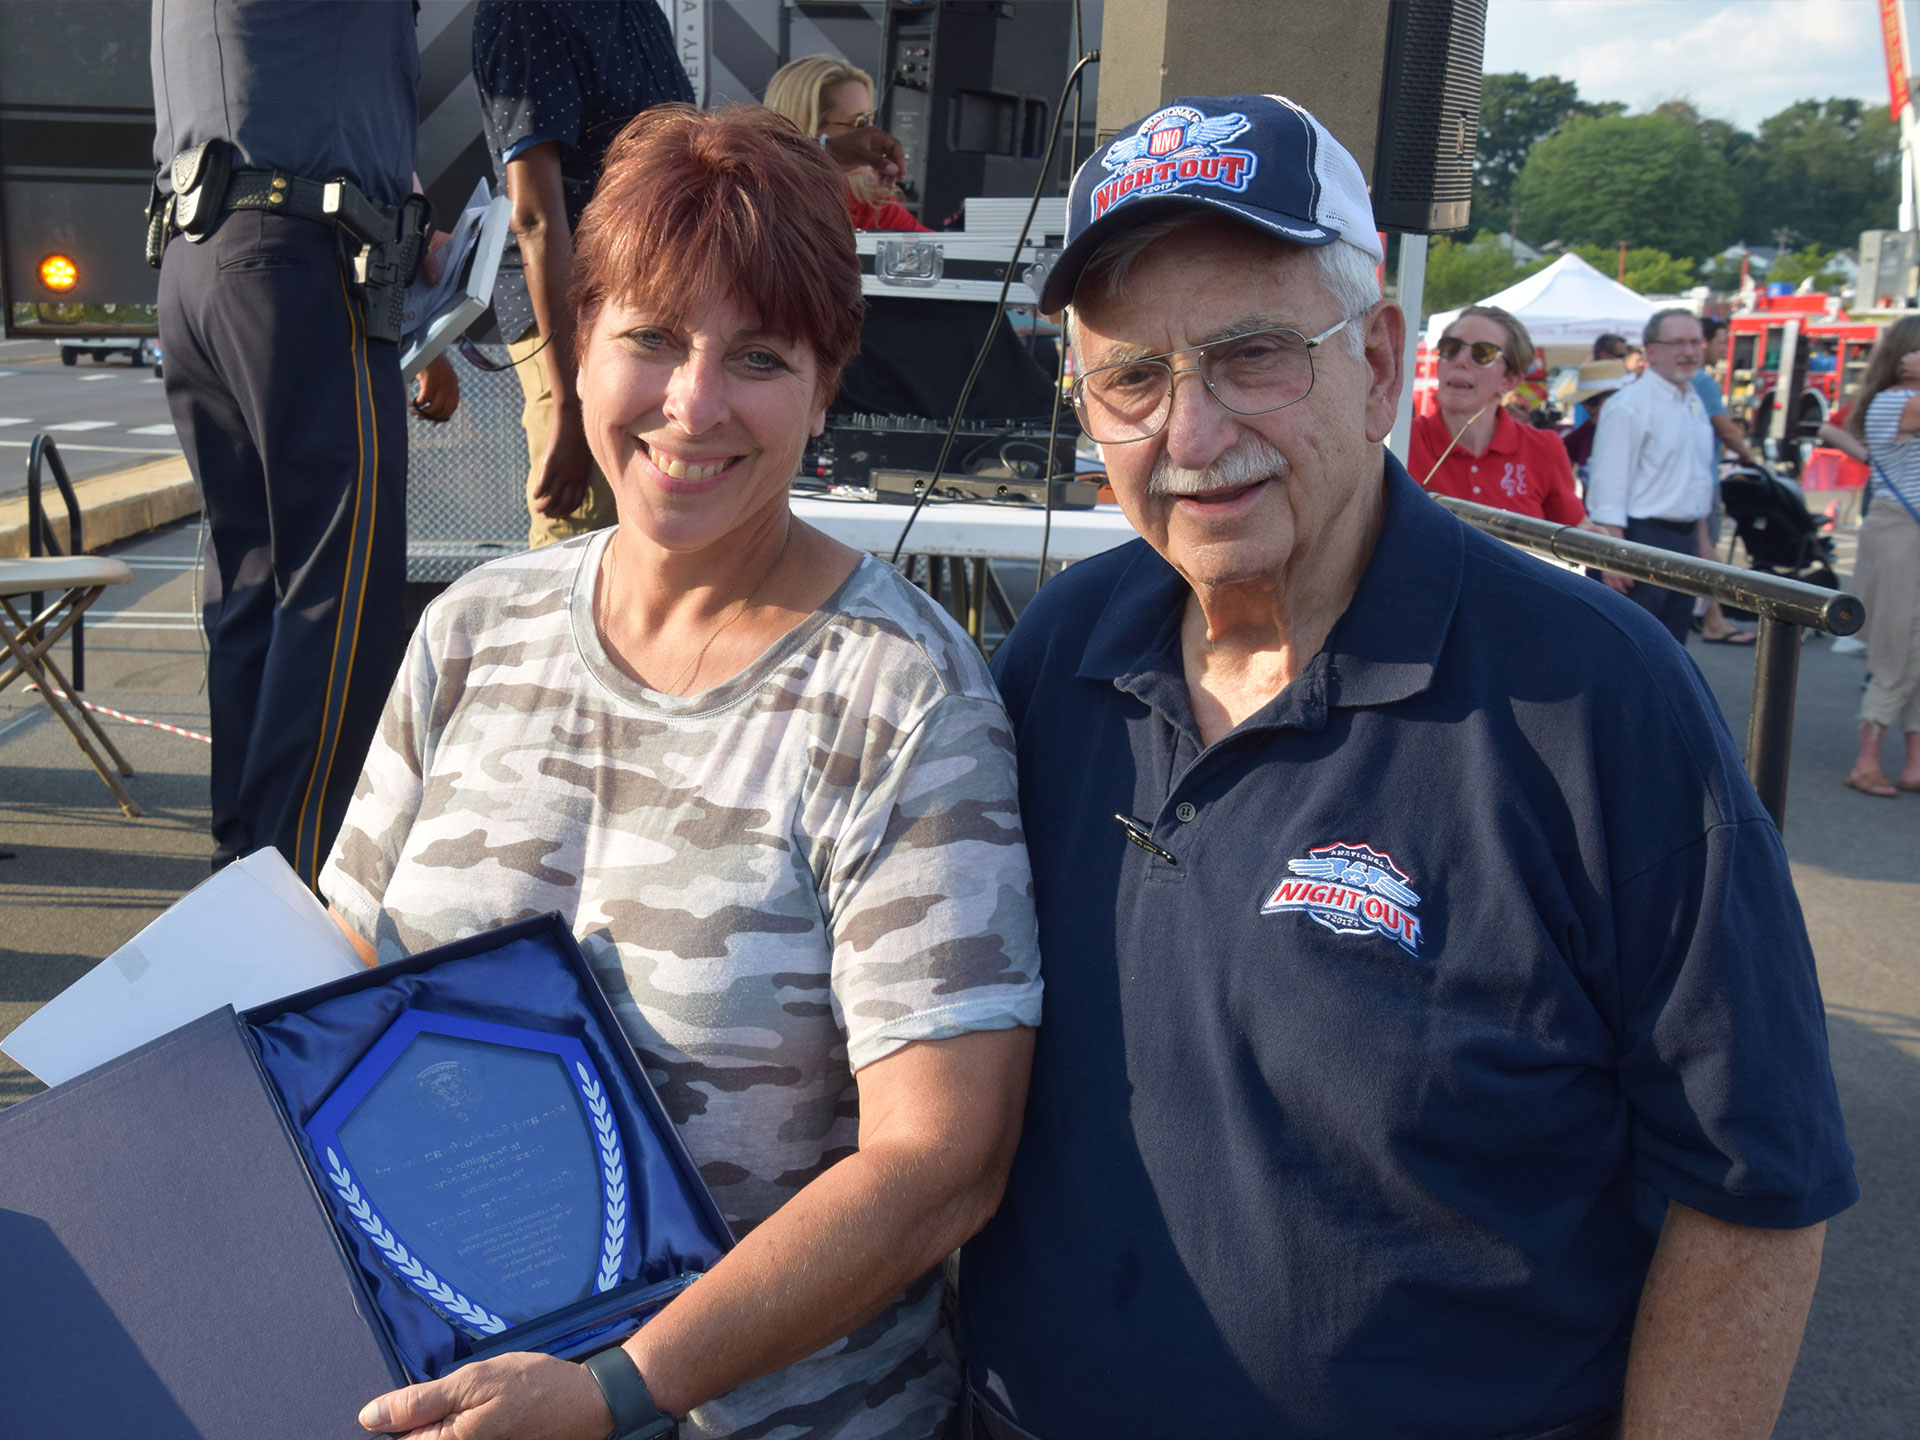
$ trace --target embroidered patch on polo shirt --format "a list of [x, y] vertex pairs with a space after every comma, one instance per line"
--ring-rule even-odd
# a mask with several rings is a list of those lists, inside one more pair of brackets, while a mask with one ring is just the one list
[[1309, 848], [1306, 857], [1288, 860], [1288, 868], [1294, 878], [1283, 879], [1261, 907], [1261, 914], [1300, 912], [1337, 934], [1356, 935], [1379, 934], [1395, 939], [1407, 952], [1417, 954], [1422, 933], [1417, 911], [1421, 898], [1410, 888], [1408, 875], [1396, 866], [1390, 856], [1368, 845], [1342, 842]]

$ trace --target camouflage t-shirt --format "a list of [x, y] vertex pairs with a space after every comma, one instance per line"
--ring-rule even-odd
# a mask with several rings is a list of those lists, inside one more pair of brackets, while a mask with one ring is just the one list
[[[1041, 995], [1030, 874], [1018, 813], [1011, 728], [981, 657], [948, 616], [889, 567], [866, 557], [832, 598], [740, 675], [705, 693], [675, 698], [639, 685], [610, 662], [592, 618], [593, 581], [608, 533], [604, 532], [481, 567], [429, 606], [402, 668], [320, 888], [384, 961], [553, 909], [565, 914], [682, 1138], [736, 1234], [753, 1227], [858, 1144], [856, 1070], [909, 1042], [1039, 1023]], [[959, 1387], [951, 1346], [938, 1321], [938, 1286], [930, 1276], [846, 1340], [697, 1409], [682, 1434], [768, 1437], [920, 1437], [939, 1433]]]

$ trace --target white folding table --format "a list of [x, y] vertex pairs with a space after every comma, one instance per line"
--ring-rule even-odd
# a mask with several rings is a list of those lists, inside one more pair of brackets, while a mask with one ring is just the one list
[[[901, 555], [928, 558], [928, 589], [937, 590], [936, 568], [940, 560], [947, 561], [948, 606], [978, 644], [984, 642], [991, 560], [1039, 561], [1046, 516], [1035, 507], [934, 499], [922, 507], [909, 532]], [[792, 513], [848, 545], [886, 558], [891, 556], [912, 507], [903, 505], [794, 493]], [[1116, 506], [1102, 505], [1092, 509], [1054, 510], [1045, 555], [1049, 561], [1070, 562], [1085, 559], [1136, 538], [1136, 532]]]

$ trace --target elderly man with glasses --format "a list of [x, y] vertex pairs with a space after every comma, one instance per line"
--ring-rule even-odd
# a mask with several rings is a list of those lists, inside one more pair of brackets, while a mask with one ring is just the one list
[[[1585, 498], [1590, 519], [1606, 533], [1696, 558], [1708, 547], [1707, 520], [1714, 505], [1716, 434], [1693, 384], [1705, 358], [1705, 340], [1698, 318], [1684, 309], [1664, 309], [1649, 318], [1644, 335], [1648, 362], [1646, 370], [1609, 402], [1596, 427]], [[1605, 581], [1653, 614], [1684, 647], [1691, 628], [1695, 600], [1687, 594], [1608, 574]]]
[[1642, 612], [1601, 587], [1513, 552], [1449, 517], [1384, 449], [1402, 382], [1403, 314], [1378, 294], [1380, 243], [1356, 163], [1312, 116], [1275, 96], [1176, 99], [1099, 150], [1073, 182], [1068, 241], [1042, 303], [1071, 309], [1078, 411], [1142, 540], [1071, 568], [1041, 592], [994, 661], [1014, 725], [1049, 989], [1022, 1141], [1000, 1213], [963, 1252], [959, 1289], [973, 1436], [1445, 1437], [1762, 1436], [1779, 1407], [1818, 1272], [1823, 1222], [1857, 1194], [1826, 1053], [1819, 989], [1782, 849], [1696, 671]]

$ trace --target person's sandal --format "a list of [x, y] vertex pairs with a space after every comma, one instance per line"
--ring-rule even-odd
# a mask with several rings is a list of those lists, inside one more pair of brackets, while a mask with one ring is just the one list
[[1875, 768], [1868, 773], [1850, 772], [1844, 779], [1843, 783], [1861, 793], [1883, 798], [1896, 798], [1899, 792], [1879, 769]]

